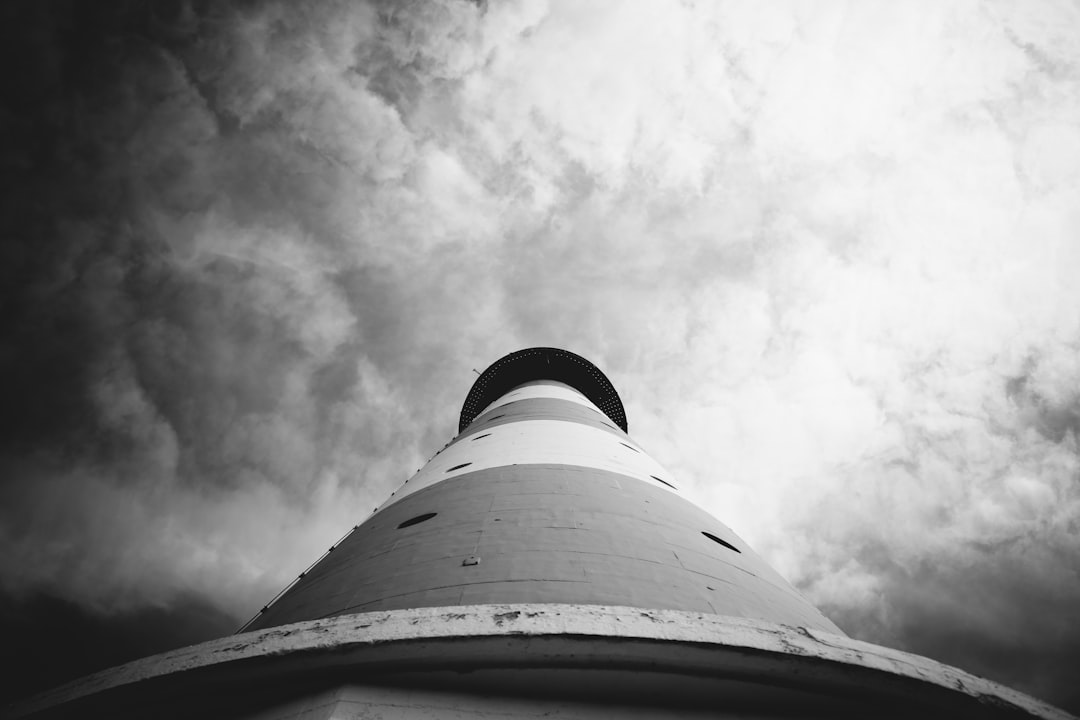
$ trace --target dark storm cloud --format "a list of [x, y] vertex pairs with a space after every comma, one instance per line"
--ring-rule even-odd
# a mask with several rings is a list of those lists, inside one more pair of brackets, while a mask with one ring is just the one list
[[7, 673], [0, 702], [9, 702], [97, 670], [149, 655], [219, 637], [236, 630], [234, 619], [201, 598], [180, 597], [175, 599], [169, 608], [141, 607], [129, 612], [105, 615], [86, 610], [77, 603], [50, 596], [35, 595], [18, 601], [0, 595], [0, 629], [5, 639], [0, 655]]
[[[855, 559], [887, 579], [874, 602], [853, 606], [825, 606], [821, 608], [852, 636], [877, 638], [880, 643], [940, 660], [1027, 691], [1063, 708], [1075, 708], [1080, 696], [1072, 680], [1080, 660], [1080, 628], [1075, 621], [1075, 610], [1080, 594], [1067, 580], [1057, 584], [1054, 592], [1045, 592], [1046, 577], [1055, 575], [1055, 567], [1071, 562], [1073, 549], [1067, 546], [1045, 548], [1033, 532], [1031, 537], [1014, 538], [991, 546], [973, 544], [912, 563], [897, 562], [894, 549], [883, 545], [858, 552]], [[967, 587], [968, 593], [955, 593], [954, 586]], [[1016, 608], [1023, 608], [1024, 617], [1017, 617]]]
[[[259, 514], [260, 497], [299, 520], [321, 498], [314, 486], [358, 466], [366, 455], [416, 451], [411, 436], [381, 433], [375, 415], [395, 428], [411, 422], [396, 402], [370, 395], [394, 395], [381, 374], [396, 377], [393, 387], [408, 387], [399, 374], [424, 362], [402, 358], [403, 339], [390, 329], [411, 301], [396, 297], [398, 284], [361, 253], [340, 253], [343, 229], [324, 205], [356, 167], [342, 169], [321, 135], [304, 135], [293, 90], [263, 100], [263, 113], [241, 113], [236, 106], [269, 89], [254, 76], [222, 77], [231, 66], [214, 63], [225, 47], [242, 53], [247, 8], [131, 3], [100, 10], [81, 5], [8, 5], [9, 51], [31, 70], [11, 98], [5, 204], [4, 327], [3, 370], [11, 385], [3, 409], [3, 527], [8, 546], [4, 586], [21, 594], [39, 586], [61, 592], [90, 592], [83, 600], [100, 607], [168, 601], [169, 571], [147, 572], [146, 566], [199, 541], [181, 517], [211, 503]], [[256, 42], [276, 33], [286, 46], [297, 34], [284, 26], [256, 31]], [[199, 552], [209, 564], [222, 549], [213, 540]], [[147, 535], [159, 537], [160, 552], [142, 547]], [[45, 527], [61, 542], [38, 543]], [[380, 481], [391, 488], [400, 471]]]

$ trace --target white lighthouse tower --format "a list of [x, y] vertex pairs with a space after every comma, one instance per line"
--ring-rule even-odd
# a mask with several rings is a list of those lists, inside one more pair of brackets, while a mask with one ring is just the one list
[[928, 659], [850, 639], [771, 568], [727, 526], [680, 495], [678, 481], [631, 438], [620, 396], [602, 372], [579, 355], [553, 348], [531, 348], [504, 356], [478, 377], [463, 405], [457, 436], [371, 515], [234, 636], [148, 658], [75, 681], [10, 709], [16, 717], [227, 716], [253, 718], [461, 718], [910, 717], [1065, 718], [1069, 715], [1021, 693]]

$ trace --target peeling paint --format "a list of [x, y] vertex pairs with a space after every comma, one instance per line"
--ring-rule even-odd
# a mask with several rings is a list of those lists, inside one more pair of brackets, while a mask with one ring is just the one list
[[546, 667], [615, 666], [630, 663], [672, 675], [746, 678], [751, 667], [753, 684], [788, 686], [794, 677], [811, 677], [842, 696], [903, 699], [923, 697], [955, 714], [964, 708], [1003, 708], [1017, 716], [1065, 720], [1069, 715], [1016, 691], [932, 660], [834, 635], [746, 619], [667, 610], [644, 611], [625, 607], [520, 604], [411, 609], [306, 621], [280, 629], [251, 632], [166, 653], [92, 675], [32, 699], [8, 714], [16, 718], [106, 692], [115, 698], [146, 680], [154, 679], [162, 688], [175, 687], [177, 693], [198, 695], [196, 680], [212, 672], [217, 687], [227, 687], [233, 672], [240, 679], [248, 662], [260, 658], [268, 673], [308, 672], [382, 667], [388, 661], [415, 671], [453, 670], [466, 661], [469, 667], [508, 667], [541, 663]]

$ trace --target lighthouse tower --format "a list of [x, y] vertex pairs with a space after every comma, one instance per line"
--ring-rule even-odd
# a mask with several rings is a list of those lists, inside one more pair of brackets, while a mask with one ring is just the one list
[[130, 663], [68, 684], [13, 708], [13, 716], [227, 716], [257, 718], [384, 718], [837, 717], [1070, 717], [1035, 699], [935, 661], [850, 639], [788, 583], [726, 525], [682, 496], [676, 479], [631, 438], [622, 401], [605, 374], [583, 357], [555, 348], [528, 348], [503, 357], [481, 374], [464, 401], [455, 438], [234, 636]]

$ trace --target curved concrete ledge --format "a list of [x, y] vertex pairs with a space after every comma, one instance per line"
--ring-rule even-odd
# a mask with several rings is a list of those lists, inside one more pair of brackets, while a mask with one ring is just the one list
[[930, 659], [819, 631], [722, 616], [677, 611], [590, 605], [518, 604], [444, 607], [386, 611], [319, 619], [231, 636], [153, 656], [87, 676], [8, 708], [5, 715], [16, 717], [64, 715], [125, 702], [125, 696], [150, 693], [161, 702], [199, 692], [206, 684], [234, 691], [257, 682], [263, 688], [301, 676], [310, 677], [345, 671], [352, 680], [369, 680], [389, 673], [519, 668], [615, 668], [723, 679], [865, 700], [886, 708], [892, 703], [949, 713], [953, 716], [1065, 718], [1073, 717], [1030, 696]]

